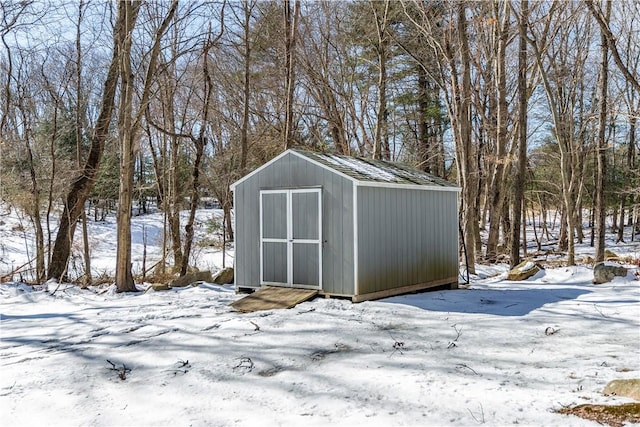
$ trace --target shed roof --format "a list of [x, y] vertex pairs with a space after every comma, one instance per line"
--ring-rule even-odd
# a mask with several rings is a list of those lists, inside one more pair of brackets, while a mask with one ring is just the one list
[[297, 153], [316, 161], [321, 164], [344, 174], [358, 181], [363, 181], [372, 182], [427, 186], [456, 187], [456, 185], [445, 180], [404, 164], [394, 162], [358, 157], [353, 157], [341, 155], [315, 152], [297, 149], [292, 149]]
[[324, 168], [329, 169], [357, 183], [357, 185], [414, 188], [428, 188], [449, 191], [460, 191], [458, 186], [445, 180], [404, 164], [360, 157], [354, 157], [342, 155], [316, 152], [299, 149], [290, 149], [231, 185], [232, 189], [237, 185], [287, 153], [291, 153], [303, 157]]

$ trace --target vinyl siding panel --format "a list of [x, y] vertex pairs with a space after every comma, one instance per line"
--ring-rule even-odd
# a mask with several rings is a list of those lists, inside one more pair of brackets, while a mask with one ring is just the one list
[[[234, 260], [235, 266], [234, 270], [236, 287], [259, 287], [259, 248], [255, 243], [255, 237], [260, 235], [258, 215], [253, 213], [251, 209], [241, 209], [234, 209], [234, 214], [236, 231], [235, 236], [235, 256]], [[238, 186], [235, 192], [235, 202], [237, 206], [250, 206], [257, 212], [259, 208], [259, 194], [251, 192], [249, 187], [245, 186]]]
[[359, 295], [438, 280], [457, 277], [458, 267], [458, 255], [457, 194], [453, 192], [446, 192], [368, 187], [358, 187], [358, 251]]

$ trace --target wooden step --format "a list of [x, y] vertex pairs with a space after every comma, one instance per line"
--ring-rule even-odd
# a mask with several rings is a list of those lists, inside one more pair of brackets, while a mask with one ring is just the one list
[[253, 293], [248, 295], [243, 298], [233, 302], [230, 306], [239, 311], [244, 313], [267, 310], [278, 309], [286, 309], [291, 308], [300, 303], [308, 300], [314, 297], [318, 294], [318, 290], [313, 290], [282, 287], [269, 287], [261, 288]]

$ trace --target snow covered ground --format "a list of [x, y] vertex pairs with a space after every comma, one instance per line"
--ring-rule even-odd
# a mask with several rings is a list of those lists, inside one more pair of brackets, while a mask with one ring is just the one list
[[[640, 377], [640, 287], [631, 270], [628, 276], [603, 285], [592, 285], [592, 269], [583, 266], [548, 269], [525, 282], [507, 282], [505, 266], [482, 267], [468, 289], [423, 293], [355, 304], [347, 300], [319, 298], [290, 309], [241, 314], [228, 307], [238, 297], [232, 287], [203, 284], [197, 287], [125, 295], [115, 293], [113, 287], [96, 287], [84, 290], [68, 284], [31, 287], [13, 282], [0, 284], [0, 418], [2, 426], [146, 426], [284, 426], [507, 425], [598, 426], [593, 422], [553, 412], [563, 406], [584, 403], [623, 403], [631, 400], [601, 394], [604, 387], [611, 379]], [[10, 222], [5, 218], [0, 230], [4, 261], [19, 262], [20, 243], [14, 241]], [[640, 244], [610, 245], [613, 252], [638, 257]], [[94, 255], [103, 269], [110, 266], [109, 252], [96, 244]], [[220, 254], [202, 253], [203, 265], [220, 268]], [[115, 229], [104, 225], [101, 242], [114, 242]]]

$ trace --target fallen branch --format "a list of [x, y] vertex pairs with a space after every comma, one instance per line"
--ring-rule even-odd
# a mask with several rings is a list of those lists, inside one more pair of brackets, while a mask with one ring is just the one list
[[244, 356], [243, 356], [239, 358], [239, 363], [235, 366], [233, 367], [233, 371], [239, 370], [243, 370], [245, 372], [250, 372], [252, 371], [254, 367], [254, 363], [251, 359], [251, 358]]
[[118, 372], [118, 376], [122, 381], [126, 380], [126, 377], [127, 373], [131, 372], [131, 369], [126, 367], [123, 363], [121, 368], [118, 368], [114, 363], [109, 360], [105, 360], [112, 366], [108, 369]]
[[475, 375], [479, 375], [476, 371], [467, 365], [465, 364], [457, 364], [456, 366], [461, 368], [465, 368], [469, 370], [475, 374]]
[[28, 271], [35, 270], [35, 268], [31, 267], [25, 270], [22, 270], [25, 266], [30, 265], [34, 262], [35, 262], [35, 258], [34, 258], [16, 268], [2, 276], [0, 276], [0, 283], [4, 283], [12, 280], [13, 275], [24, 272]]
[[189, 372], [189, 368], [191, 368], [191, 365], [188, 360], [184, 361], [180, 360], [175, 364], [178, 365], [177, 369], [174, 369], [169, 372], [173, 372], [174, 376], [178, 374], [178, 373], [183, 374], [185, 374]]
[[394, 341], [393, 346], [392, 344], [393, 351], [390, 355], [389, 357], [390, 357], [397, 352], [401, 353], [399, 354], [404, 354], [403, 350], [406, 350], [405, 343], [402, 341], [398, 341], [390, 332], [389, 334]]
[[461, 335], [462, 328], [457, 328], [457, 325], [455, 324], [451, 326], [455, 330], [457, 334], [456, 338], [452, 341], [451, 341], [447, 347], [449, 349], [457, 346], [457, 344], [456, 343]]
[[597, 312], [604, 318], [608, 318], [610, 316], [605, 315], [599, 308], [595, 303], [594, 306], [594, 307]]
[[544, 332], [546, 336], [554, 335], [560, 331], [560, 329], [556, 329], [552, 327], [547, 327]]
[[483, 408], [481, 403], [480, 406], [480, 419], [477, 418], [469, 408], [468, 410], [472, 417], [476, 422], [480, 424], [484, 424], [485, 422], [485, 418]]

